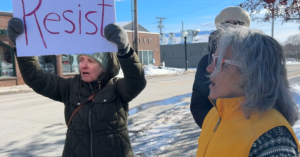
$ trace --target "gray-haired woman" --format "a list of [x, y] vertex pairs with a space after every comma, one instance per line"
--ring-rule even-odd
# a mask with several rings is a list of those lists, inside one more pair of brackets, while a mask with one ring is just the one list
[[210, 99], [217, 99], [217, 102], [205, 118], [199, 140], [197, 157], [205, 156], [210, 157], [222, 156], [223, 157], [270, 156], [299, 156], [299, 143], [292, 127], [299, 118], [299, 110], [292, 98], [286, 72], [284, 55], [281, 47], [277, 41], [259, 31], [249, 29], [245, 27], [239, 27], [228, 29], [223, 36], [213, 57], [213, 62], [206, 68], [210, 75]]
[[227, 7], [218, 14], [215, 19], [215, 25], [217, 30], [213, 32], [209, 35], [208, 46], [208, 52], [210, 53], [202, 57], [198, 64], [197, 71], [195, 75], [195, 80], [193, 86], [193, 91], [192, 93], [190, 109], [194, 119], [198, 126], [201, 128], [204, 120], [207, 114], [213, 106], [208, 98], [209, 93], [208, 80], [206, 76], [208, 74], [206, 71], [207, 66], [211, 63], [211, 54], [214, 54], [216, 50], [218, 42], [221, 36], [221, 32], [226, 31], [226, 27], [239, 26], [243, 26], [250, 27], [250, 17], [247, 12], [243, 9], [239, 7]]

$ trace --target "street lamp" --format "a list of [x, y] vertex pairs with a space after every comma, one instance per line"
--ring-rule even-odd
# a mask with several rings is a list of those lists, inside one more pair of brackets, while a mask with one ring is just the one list
[[259, 0], [262, 1], [268, 4], [272, 4], [272, 10], [271, 8], [272, 16], [272, 27], [271, 36], [274, 37], [274, 16], [275, 6], [276, 0]]
[[189, 32], [185, 31], [183, 32], [185, 47], [185, 56], [186, 66], [185, 70], [189, 69], [188, 68], [188, 64], [187, 55], [187, 46], [186, 41], [188, 33]]

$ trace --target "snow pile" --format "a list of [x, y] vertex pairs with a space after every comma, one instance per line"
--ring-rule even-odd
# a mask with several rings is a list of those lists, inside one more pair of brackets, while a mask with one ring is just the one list
[[155, 75], [170, 74], [182, 73], [186, 70], [177, 68], [161, 67], [159, 69], [159, 67], [148, 65], [149, 66], [144, 66], [145, 75], [151, 75], [151, 76]]
[[300, 62], [291, 61], [287, 61], [286, 64], [287, 65], [300, 65]]
[[[144, 67], [144, 71], [146, 76], [153, 76], [157, 75], [172, 74], [182, 73], [186, 70], [185, 69], [177, 68], [163, 67], [159, 67], [151, 65], [145, 65]], [[124, 75], [122, 69], [120, 69], [120, 71], [118, 75], [115, 77], [124, 77]], [[194, 67], [193, 69], [195, 69]]]

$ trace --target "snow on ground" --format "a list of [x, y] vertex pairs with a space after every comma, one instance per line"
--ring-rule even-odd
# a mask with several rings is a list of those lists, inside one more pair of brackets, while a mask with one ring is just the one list
[[300, 65], [300, 62], [296, 62], [288, 61], [287, 60], [286, 65]]
[[161, 68], [154, 66], [146, 66], [144, 67], [145, 73], [145, 75], [154, 75], [169, 74], [182, 73], [186, 70], [177, 68], [161, 67]]
[[191, 114], [188, 106], [175, 106], [170, 110], [161, 118], [149, 125], [142, 131], [138, 132], [138, 134], [132, 138], [131, 139], [133, 149], [133, 153], [134, 151], [136, 157], [147, 156], [155, 156], [155, 154], [158, 154], [164, 152], [166, 148], [176, 140], [178, 136], [180, 136], [182, 131], [179, 126], [179, 122], [188, 114]]
[[[185, 69], [179, 68], [163, 67], [159, 67], [151, 65], [148, 65], [144, 66], [144, 70], [146, 77], [147, 75], [149, 76], [160, 75], [167, 74], [171, 74], [182, 73], [186, 70]], [[120, 69], [120, 71], [118, 75], [115, 77], [124, 77], [122, 69]], [[196, 68], [189, 68], [189, 70], [196, 70]]]
[[[300, 109], [300, 83], [298, 83], [296, 84], [291, 85], [294, 99]], [[300, 140], [300, 119], [293, 127], [294, 130], [296, 134], [298, 139]]]
[[134, 152], [136, 157], [147, 156], [154, 156], [157, 154], [164, 152], [164, 150], [180, 136], [182, 131], [180, 128], [179, 123], [187, 114], [191, 114], [190, 112], [189, 103], [191, 94], [185, 94], [185, 95], [173, 97], [165, 100], [148, 103], [132, 109], [130, 109], [129, 114], [131, 116], [135, 116], [136, 113], [148, 109], [143, 115], [145, 116], [140, 117], [134, 117], [136, 121], [132, 124], [128, 124], [128, 130], [137, 131], [134, 136], [130, 133], [130, 138]]
[[167, 99], [160, 101], [152, 102], [140, 105], [140, 106], [133, 108], [129, 110], [129, 116], [130, 116], [138, 112], [140, 112], [146, 109], [157, 106], [170, 105], [178, 106], [187, 105], [190, 103], [185, 101], [184, 102], [185, 98], [187, 98], [191, 97], [191, 93], [183, 95], [180, 96], [177, 96]]

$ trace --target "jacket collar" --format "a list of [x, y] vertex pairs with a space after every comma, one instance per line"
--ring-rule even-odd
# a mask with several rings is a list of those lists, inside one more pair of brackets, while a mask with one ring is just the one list
[[214, 104], [213, 104], [216, 109], [217, 109], [219, 116], [223, 119], [227, 118], [236, 114], [242, 113], [242, 108], [241, 103], [243, 103], [245, 99], [245, 97], [237, 97], [235, 98], [225, 98], [217, 99], [217, 101], [216, 105]]

